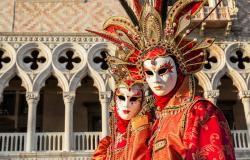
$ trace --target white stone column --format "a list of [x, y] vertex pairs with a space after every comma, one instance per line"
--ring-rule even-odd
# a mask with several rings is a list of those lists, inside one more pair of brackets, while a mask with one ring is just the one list
[[209, 90], [211, 91], [206, 91], [204, 92], [204, 96], [207, 100], [211, 101], [214, 105], [216, 105], [218, 96], [219, 96], [219, 90]]
[[109, 133], [108, 127], [109, 121], [109, 103], [111, 92], [109, 91], [105, 92], [100, 93], [101, 110], [102, 116], [101, 114], [102, 118], [102, 137], [104, 137], [108, 135]]
[[34, 151], [36, 148], [36, 129], [36, 117], [37, 105], [39, 101], [40, 96], [39, 93], [35, 92], [27, 92], [26, 95], [26, 100], [28, 104], [28, 113], [27, 130], [27, 136], [26, 147], [26, 151], [29, 152]]
[[216, 0], [208, 0], [209, 7], [215, 7], [217, 2]]
[[3, 99], [3, 95], [2, 94], [4, 93], [0, 93], [0, 103], [2, 103]]
[[243, 91], [239, 92], [239, 97], [240, 97], [243, 104], [245, 116], [247, 127], [249, 136], [250, 138], [250, 90], [246, 91]]
[[73, 148], [73, 106], [75, 98], [75, 93], [73, 92], [65, 92], [64, 91], [63, 96], [65, 107], [65, 122], [64, 139], [64, 151], [71, 151]]

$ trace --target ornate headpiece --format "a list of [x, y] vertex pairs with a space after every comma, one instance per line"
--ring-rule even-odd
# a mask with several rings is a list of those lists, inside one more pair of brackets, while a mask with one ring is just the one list
[[[204, 4], [207, 3], [207, 0], [178, 0], [167, 13], [167, 0], [155, 0], [154, 7], [145, 1], [143, 7], [139, 0], [133, 0], [135, 12], [134, 13], [125, 0], [120, 0], [121, 3], [130, 17], [131, 21], [124, 17], [112, 17], [107, 20], [103, 26], [104, 32], [99, 32], [87, 30], [88, 31], [98, 35], [112, 42], [119, 47], [115, 56], [109, 58], [110, 65], [121, 66], [129, 66], [134, 69], [129, 74], [134, 80], [141, 80], [143, 76], [142, 65], [143, 60], [148, 59], [152, 59], [158, 56], [162, 56], [171, 55], [175, 57], [180, 67], [181, 71], [185, 74], [191, 74], [200, 70], [205, 62], [205, 56], [203, 50], [211, 45], [214, 40], [210, 38], [207, 38], [198, 42], [197, 39], [190, 40], [186, 38], [197, 26], [192, 27], [191, 22], [192, 19]], [[132, 76], [134, 72], [138, 76]]]

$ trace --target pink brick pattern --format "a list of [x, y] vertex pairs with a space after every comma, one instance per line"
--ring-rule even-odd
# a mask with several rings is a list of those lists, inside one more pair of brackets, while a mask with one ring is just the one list
[[0, 0], [0, 32], [11, 32], [12, 30], [13, 21], [14, 5], [14, 0]]
[[105, 20], [109, 17], [113, 15], [115, 16], [120, 15], [125, 15], [124, 11], [117, 0], [89, 0], [87, 1], [79, 0], [21, 0], [16, 0], [16, 15], [14, 31], [17, 32], [47, 32], [74, 33], [85, 32], [85, 28], [90, 28], [95, 30], [100, 29]]

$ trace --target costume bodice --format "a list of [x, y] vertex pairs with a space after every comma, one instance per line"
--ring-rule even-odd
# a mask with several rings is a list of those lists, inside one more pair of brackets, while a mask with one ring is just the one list
[[193, 97], [191, 93], [188, 89], [188, 79], [185, 79], [176, 94], [179, 95], [172, 98], [164, 109], [164, 110], [156, 112], [159, 121], [158, 126], [153, 135], [153, 143], [152, 160], [181, 160], [183, 159], [188, 160], [211, 160], [215, 159], [224, 160], [235, 160], [234, 150], [232, 142], [231, 133], [223, 113], [215, 106], [210, 102], [199, 97]]

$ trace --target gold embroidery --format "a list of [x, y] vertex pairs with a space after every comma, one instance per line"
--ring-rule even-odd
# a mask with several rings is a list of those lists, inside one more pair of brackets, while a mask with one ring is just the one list
[[217, 152], [219, 159], [220, 160], [224, 160], [225, 158], [223, 154], [223, 149], [221, 149], [217, 144], [216, 146], [216, 141], [219, 141], [221, 137], [220, 137], [218, 133], [214, 133], [210, 135], [210, 144], [208, 144], [204, 146], [201, 148], [197, 149], [197, 151], [196, 152], [192, 154], [192, 156], [194, 160], [206, 160], [209, 155], [209, 153], [213, 152]]
[[166, 146], [167, 142], [167, 140], [166, 139], [162, 139], [160, 140], [159, 140], [155, 143], [153, 147], [153, 151], [156, 152], [162, 149]]

